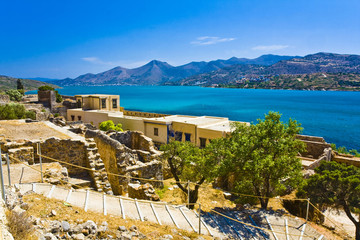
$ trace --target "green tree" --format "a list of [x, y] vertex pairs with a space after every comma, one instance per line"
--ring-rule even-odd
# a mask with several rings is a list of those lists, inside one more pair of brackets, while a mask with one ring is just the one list
[[17, 90], [24, 89], [24, 87], [22, 83], [21, 79], [17, 79]]
[[245, 194], [249, 194], [259, 196], [259, 200], [262, 208], [266, 209], [270, 197], [283, 194], [289, 189], [293, 188], [299, 184], [302, 178], [301, 171], [301, 163], [296, 154], [304, 150], [304, 144], [300, 141], [296, 139], [296, 135], [302, 130], [299, 123], [291, 119], [286, 124], [280, 121], [281, 114], [274, 112], [270, 112], [266, 115], [264, 120], [259, 119], [257, 124], [252, 124], [250, 127], [243, 124], [235, 124], [235, 128], [227, 140], [223, 142], [225, 148], [231, 149], [230, 153], [222, 152], [223, 158], [219, 171], [220, 175], [231, 174], [235, 177], [235, 191]]
[[113, 130], [118, 131], [123, 131], [122, 126], [123, 125], [119, 124], [115, 125], [112, 120], [108, 120], [108, 121], [101, 122], [99, 126], [99, 129], [103, 131]]
[[315, 174], [311, 176], [299, 190], [297, 194], [298, 197], [302, 197], [306, 196], [310, 198], [312, 202], [325, 206], [336, 208], [342, 208], [345, 212], [348, 218], [352, 221], [356, 228], [355, 235], [356, 240], [360, 240], [360, 222], [353, 215], [353, 213], [360, 214], [360, 169], [351, 165], [349, 166], [333, 161], [328, 162], [323, 162], [319, 167], [315, 169]]
[[6, 93], [8, 95], [9, 95], [11, 101], [21, 101], [23, 95], [17, 90], [13, 89], [9, 89], [11, 90], [7, 90]]
[[23, 84], [21, 80], [22, 79], [17, 79], [17, 89], [23, 96], [25, 93], [25, 92]]
[[[214, 177], [212, 169], [214, 164], [208, 160], [210, 159], [204, 157], [205, 149], [200, 149], [190, 142], [185, 142], [173, 141], [168, 144], [161, 146], [161, 150], [163, 151], [162, 158], [169, 164], [170, 170], [176, 181], [177, 186], [187, 195], [188, 193], [188, 189], [190, 188], [189, 194], [188, 196], [190, 205], [188, 207], [193, 210], [194, 204], [197, 202], [199, 189], [206, 179], [211, 179]], [[197, 183], [193, 186], [188, 186], [187, 181], [193, 182]]]

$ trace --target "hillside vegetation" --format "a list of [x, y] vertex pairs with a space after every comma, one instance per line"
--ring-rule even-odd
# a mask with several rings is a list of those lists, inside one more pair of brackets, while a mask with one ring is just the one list
[[337, 90], [356, 91], [360, 91], [360, 74], [342, 74], [344, 73], [332, 74], [317, 73], [315, 74], [287, 75], [280, 75], [267, 78], [258, 79], [244, 78], [226, 83], [220, 84], [216, 86], [219, 87], [242, 88], [247, 88], [254, 89], [252, 88], [269, 89], [283, 89], [306, 90]]
[[[20, 78], [16, 78], [5, 76], [0, 76], [0, 92], [12, 89], [16, 89], [17, 87], [17, 80]], [[34, 90], [38, 89], [38, 87], [46, 85], [50, 85], [55, 88], [58, 88], [58, 86], [39, 81], [27, 79], [21, 79], [21, 81], [26, 91], [30, 90]]]

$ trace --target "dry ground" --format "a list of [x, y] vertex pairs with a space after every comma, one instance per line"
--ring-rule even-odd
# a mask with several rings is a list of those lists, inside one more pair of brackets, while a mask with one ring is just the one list
[[[193, 232], [189, 232], [164, 225], [160, 225], [149, 222], [143, 222], [130, 219], [122, 219], [121, 217], [109, 215], [105, 216], [101, 213], [89, 212], [91, 211], [85, 212], [83, 209], [66, 204], [62, 201], [47, 198], [41, 195], [35, 194], [23, 196], [24, 201], [29, 204], [28, 214], [35, 217], [46, 218], [49, 220], [64, 220], [70, 223], [79, 223], [91, 220], [98, 224], [100, 224], [105, 221], [108, 223], [109, 230], [109, 234], [115, 236], [116, 231], [119, 226], [124, 226], [129, 229], [133, 225], [137, 226], [139, 231], [146, 235], [150, 239], [160, 239], [160, 237], [167, 234], [171, 234], [174, 238], [172, 239], [183, 239], [183, 235], [195, 240], [199, 235]], [[57, 216], [49, 217], [51, 210], [56, 210]], [[203, 239], [212, 239], [211, 237], [202, 235]]]
[[62, 139], [69, 139], [69, 136], [58, 131], [46, 125], [45, 123], [41, 122], [27, 123], [23, 120], [0, 120], [0, 136], [5, 135], [0, 138], [5, 138], [17, 141], [26, 139], [27, 140], [40, 140], [40, 138], [45, 139], [52, 137], [56, 137]]

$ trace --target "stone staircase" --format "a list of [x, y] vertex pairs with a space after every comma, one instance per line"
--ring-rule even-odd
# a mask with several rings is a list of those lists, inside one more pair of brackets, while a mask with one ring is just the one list
[[98, 151], [96, 144], [92, 138], [87, 138], [86, 141], [86, 152], [88, 160], [89, 168], [93, 171], [89, 171], [89, 173], [94, 181], [95, 188], [100, 192], [104, 192], [108, 194], [113, 194], [106, 170], [103, 162]]
[[[143, 221], [150, 221], [162, 225], [174, 226], [181, 229], [198, 232], [201, 226], [201, 233], [222, 239], [229, 237], [235, 239], [272, 239], [279, 240], [300, 239], [305, 240], [316, 239], [320, 240], [325, 238], [308, 225], [302, 220], [289, 216], [281, 215], [273, 211], [254, 210], [234, 211], [229, 211], [222, 209], [215, 209], [219, 214], [215, 212], [202, 214], [200, 220], [197, 213], [188, 209], [184, 206], [169, 205], [163, 202], [157, 202], [138, 200], [120, 196], [108, 195], [98, 192], [82, 189], [70, 189], [45, 183], [28, 183], [24, 184], [15, 184], [22, 194], [31, 190], [47, 197], [65, 201], [74, 206], [84, 208], [85, 211], [90, 211], [120, 216], [125, 219], [128, 218]], [[255, 228], [254, 226], [262, 227], [262, 229]], [[229, 216], [228, 218], [221, 215]]]

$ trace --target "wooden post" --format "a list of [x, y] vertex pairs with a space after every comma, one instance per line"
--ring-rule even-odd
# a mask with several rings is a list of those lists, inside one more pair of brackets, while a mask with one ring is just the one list
[[38, 144], [38, 152], [40, 165], [41, 179], [42, 184], [43, 182], [43, 178], [42, 163], [41, 148], [40, 141]]
[[8, 153], [6, 153], [7, 160], [7, 164], [8, 176], [8, 185], [11, 186], [11, 182], [10, 167], [10, 162]]
[[187, 184], [188, 186], [188, 207], [190, 210], [190, 182], [189, 179]]
[[199, 202], [199, 229], [198, 233], [201, 234], [201, 205]]
[[2, 165], [2, 161], [1, 150], [1, 146], [0, 148], [0, 170], [1, 180], [1, 184], [2, 198], [5, 203], [6, 199], [5, 192], [4, 181], [3, 174]]
[[307, 200], [307, 206], [306, 219], [306, 223], [308, 220], [309, 206], [310, 199], [309, 197]]

